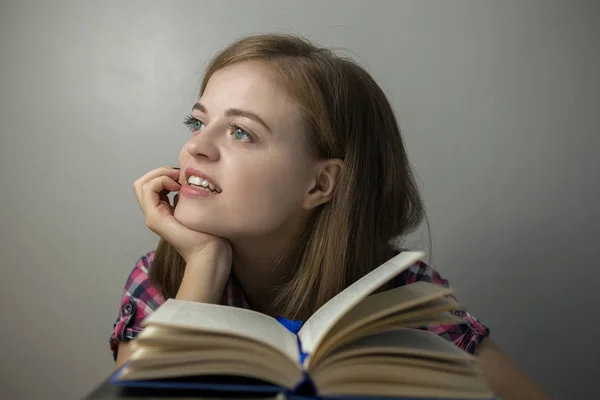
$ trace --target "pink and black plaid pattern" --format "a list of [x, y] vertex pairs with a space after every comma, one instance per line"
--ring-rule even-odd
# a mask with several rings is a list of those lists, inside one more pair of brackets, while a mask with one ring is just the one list
[[[127, 279], [117, 319], [113, 327], [110, 344], [115, 360], [119, 342], [126, 342], [135, 338], [141, 330], [141, 322], [160, 306], [165, 300], [158, 290], [150, 284], [148, 272], [154, 257], [154, 251], [141, 256]], [[463, 323], [455, 325], [440, 325], [427, 328], [433, 332], [452, 342], [460, 348], [473, 354], [476, 346], [483, 338], [489, 335], [489, 329], [463, 308], [454, 313], [464, 319]], [[444, 279], [433, 269], [423, 262], [418, 262], [396, 277], [393, 282], [393, 288], [419, 281], [431, 282], [448, 287], [448, 281]], [[250, 308], [244, 296], [239, 283], [232, 273], [226, 287], [220, 304], [243, 308]]]
[[[427, 327], [427, 329], [454, 343], [458, 347], [474, 355], [476, 345], [484, 338], [488, 336], [490, 332], [488, 327], [482, 324], [478, 319], [473, 316], [462, 306], [461, 309], [454, 312], [454, 314], [462, 318], [465, 322], [461, 324], [445, 324]], [[396, 287], [420, 281], [430, 282], [444, 286], [449, 288], [449, 282], [440, 276], [438, 272], [420, 260], [415, 264], [396, 277], [392, 283], [392, 287]]]

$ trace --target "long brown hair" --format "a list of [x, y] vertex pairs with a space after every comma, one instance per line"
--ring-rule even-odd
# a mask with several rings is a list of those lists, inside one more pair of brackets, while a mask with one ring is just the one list
[[[230, 45], [217, 54], [208, 65], [201, 87], [201, 95], [214, 72], [229, 65], [249, 61], [263, 62], [274, 71], [281, 84], [300, 105], [308, 128], [308, 141], [313, 152], [321, 159], [342, 158], [344, 163], [334, 198], [316, 210], [296, 251], [295, 265], [288, 281], [279, 288], [275, 309], [279, 315], [295, 319], [306, 319], [322, 305], [346, 287], [391, 257], [390, 241], [411, 231], [419, 225], [424, 215], [423, 206], [409, 163], [394, 112], [384, 93], [369, 74], [354, 61], [334, 54], [331, 50], [318, 47], [301, 37], [279, 34], [267, 34], [246, 37]], [[175, 296], [182, 280], [185, 264], [178, 252], [162, 238], [158, 246], [150, 273], [151, 282], [158, 287], [166, 298]]]

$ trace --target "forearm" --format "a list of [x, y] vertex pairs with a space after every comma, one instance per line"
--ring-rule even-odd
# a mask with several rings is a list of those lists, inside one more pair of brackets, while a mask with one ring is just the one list
[[115, 370], [119, 369], [124, 363], [128, 361], [129, 357], [131, 356], [132, 350], [130, 345], [129, 342], [121, 342], [119, 344], [117, 356], [115, 366]]
[[177, 293], [176, 299], [182, 300], [216, 304], [220, 302], [222, 296], [229, 277], [231, 258], [228, 254], [222, 254], [219, 252], [208, 252], [188, 261], [181, 284]]
[[476, 347], [477, 363], [482, 370], [488, 385], [495, 395], [504, 400], [550, 400], [549, 395], [535, 382], [519, 369], [517, 365], [505, 355], [499, 347], [490, 339], [486, 338]]

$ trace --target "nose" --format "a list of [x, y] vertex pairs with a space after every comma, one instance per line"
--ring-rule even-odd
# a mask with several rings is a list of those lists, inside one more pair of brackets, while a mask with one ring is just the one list
[[206, 158], [212, 161], [215, 161], [219, 159], [219, 150], [214, 137], [209, 133], [207, 127], [205, 129], [197, 133], [186, 143], [185, 147], [188, 152], [194, 157]]

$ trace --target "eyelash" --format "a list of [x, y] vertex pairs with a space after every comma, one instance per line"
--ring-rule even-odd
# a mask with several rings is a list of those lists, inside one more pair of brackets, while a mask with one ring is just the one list
[[[229, 126], [233, 131], [234, 132], [238, 129], [244, 132], [248, 135], [250, 139], [249, 140], [245, 140], [235, 139], [241, 142], [254, 142], [254, 135], [247, 130], [240, 126], [236, 124], [230, 123]], [[189, 115], [185, 118], [184, 122], [184, 126], [185, 124], [191, 132], [197, 132], [193, 129], [195, 122], [200, 122], [206, 126], [206, 124], [202, 121], [190, 115]]]

